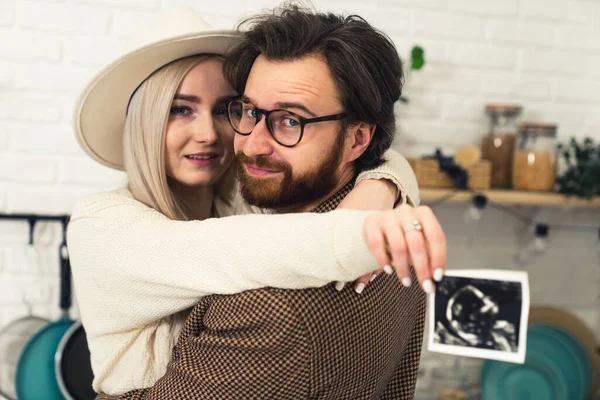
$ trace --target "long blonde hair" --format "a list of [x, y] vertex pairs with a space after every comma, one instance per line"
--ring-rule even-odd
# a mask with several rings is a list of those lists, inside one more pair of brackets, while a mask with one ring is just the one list
[[190, 216], [184, 204], [171, 187], [166, 172], [166, 159], [165, 150], [166, 130], [172, 101], [182, 81], [189, 71], [202, 61], [210, 57], [222, 57], [211, 55], [197, 55], [177, 60], [154, 72], [137, 90], [132, 97], [129, 107], [124, 129], [124, 165], [128, 178], [128, 188], [137, 200], [155, 209], [169, 218], [175, 220], [189, 220]]

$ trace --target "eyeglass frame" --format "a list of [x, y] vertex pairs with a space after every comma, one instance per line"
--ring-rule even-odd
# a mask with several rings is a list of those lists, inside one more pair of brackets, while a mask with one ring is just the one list
[[[265, 124], [272, 138], [280, 145], [286, 147], [291, 148], [299, 144], [303, 137], [304, 129], [305, 125], [312, 123], [341, 120], [348, 116], [345, 112], [318, 117], [308, 118], [303, 117], [294, 112], [284, 109], [279, 109], [267, 110], [259, 108], [250, 102], [245, 101], [240, 97], [229, 100], [227, 104], [228, 118], [229, 123], [233, 130], [238, 134], [245, 136], [251, 135], [253, 130], [247, 133], [243, 133], [236, 129], [231, 119], [231, 104], [236, 102], [250, 104], [254, 107], [254, 109], [258, 114], [254, 128], [262, 119], [261, 115], [265, 117]], [[272, 113], [278, 111], [282, 111], [291, 114], [299, 119], [301, 129], [298, 141], [292, 145], [287, 145], [280, 142], [275, 136], [269, 123], [269, 117]]]

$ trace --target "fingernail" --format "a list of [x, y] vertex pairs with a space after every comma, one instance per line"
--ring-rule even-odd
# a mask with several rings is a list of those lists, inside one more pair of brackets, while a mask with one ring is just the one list
[[423, 286], [423, 290], [428, 294], [434, 293], [433, 292], [433, 284], [431, 280], [429, 279], [428, 279], [424, 281], [422, 285]]
[[389, 275], [393, 274], [393, 270], [391, 266], [389, 265], [387, 265], [383, 267], [384, 272], [388, 274]]
[[341, 281], [338, 281], [337, 283], [336, 281], [335, 288], [337, 291], [341, 291], [344, 287], [345, 286], [345, 282]]
[[444, 276], [444, 271], [442, 268], [438, 268], [434, 270], [433, 277], [436, 282], [440, 282]]
[[356, 286], [355, 291], [356, 293], [361, 294], [363, 291], [366, 285], [364, 283], [360, 283]]
[[373, 274], [371, 278], [370, 277], [370, 282], [372, 282], [376, 279], [378, 275], [377, 274]]
[[403, 286], [408, 287], [410, 287], [412, 283], [412, 282], [411, 278], [405, 277], [406, 278], [402, 278], [401, 283], [402, 281]]

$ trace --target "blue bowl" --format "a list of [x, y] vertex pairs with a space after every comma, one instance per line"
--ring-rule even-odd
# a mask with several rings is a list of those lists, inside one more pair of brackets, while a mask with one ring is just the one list
[[528, 326], [526, 359], [524, 364], [516, 364], [504, 362], [486, 360], [483, 366], [481, 380], [482, 400], [582, 400], [588, 398], [592, 384], [592, 363], [582, 345], [569, 333], [557, 327], [542, 324]]

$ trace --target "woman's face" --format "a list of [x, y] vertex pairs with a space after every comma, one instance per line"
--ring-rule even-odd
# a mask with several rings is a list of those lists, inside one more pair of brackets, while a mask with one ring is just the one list
[[222, 71], [222, 61], [213, 56], [200, 62], [186, 75], [176, 93], [171, 106], [166, 134], [166, 167], [168, 176], [187, 187], [193, 187], [214, 185], [230, 165], [233, 158], [233, 142], [234, 132], [228, 123], [226, 100], [237, 94], [224, 78]]

